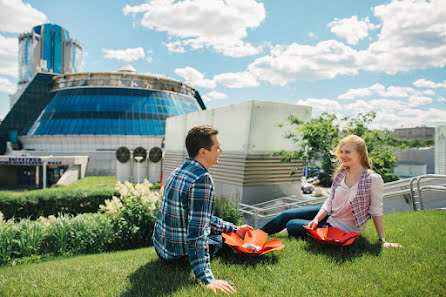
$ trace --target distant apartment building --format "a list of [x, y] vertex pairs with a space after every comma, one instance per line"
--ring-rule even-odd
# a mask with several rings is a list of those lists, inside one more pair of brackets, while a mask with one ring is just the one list
[[434, 138], [435, 136], [435, 128], [433, 127], [419, 126], [420, 127], [406, 128], [396, 128], [393, 133], [393, 136], [397, 138], [416, 138], [427, 139]]

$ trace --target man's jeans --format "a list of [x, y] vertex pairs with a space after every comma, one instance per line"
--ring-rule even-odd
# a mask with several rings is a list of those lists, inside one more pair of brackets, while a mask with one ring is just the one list
[[[209, 253], [211, 258], [212, 259], [220, 254], [220, 253], [223, 249], [223, 237], [220, 235], [209, 235], [208, 238]], [[182, 256], [172, 259], [167, 260], [160, 256], [156, 250], [155, 248], [155, 250], [158, 256], [162, 261], [173, 264], [176, 263], [180, 263], [182, 262], [187, 263], [190, 261], [189, 260], [188, 256]]]
[[[307, 230], [303, 226], [309, 224], [314, 218], [320, 209], [321, 205], [315, 206], [308, 206], [290, 209], [286, 210], [281, 213], [264, 225], [261, 229], [270, 235], [281, 231], [286, 228], [289, 235], [302, 237], [307, 236]], [[328, 216], [318, 223], [318, 228], [322, 228], [327, 225], [326, 221]]]

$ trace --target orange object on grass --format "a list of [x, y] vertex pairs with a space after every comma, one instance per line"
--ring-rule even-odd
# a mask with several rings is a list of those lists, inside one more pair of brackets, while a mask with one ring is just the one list
[[317, 241], [322, 244], [328, 244], [338, 246], [344, 246], [349, 245], [360, 237], [361, 233], [351, 232], [347, 233], [340, 229], [333, 227], [328, 226], [323, 228], [318, 228], [314, 230], [310, 228], [307, 225], [303, 227], [308, 231], [310, 236], [314, 238]]
[[244, 241], [237, 235], [233, 232], [229, 233], [223, 233], [222, 235], [225, 240], [225, 243], [235, 250], [241, 253], [245, 254], [249, 256], [259, 256], [269, 252], [279, 250], [285, 247], [284, 246], [279, 239], [274, 239], [266, 242], [268, 235], [267, 233], [261, 230], [248, 230], [245, 234]]

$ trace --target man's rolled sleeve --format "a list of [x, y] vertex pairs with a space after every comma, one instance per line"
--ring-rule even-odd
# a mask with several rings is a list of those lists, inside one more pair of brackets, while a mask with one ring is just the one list
[[210, 258], [207, 239], [211, 229], [212, 207], [213, 207], [212, 182], [209, 176], [205, 175], [193, 183], [192, 183], [189, 191], [188, 216], [187, 237], [189, 260], [195, 276], [206, 284], [215, 279], [210, 266]]
[[227, 233], [231, 232], [235, 229], [235, 225], [222, 219], [215, 216], [212, 216], [211, 221], [211, 230], [218, 233]]

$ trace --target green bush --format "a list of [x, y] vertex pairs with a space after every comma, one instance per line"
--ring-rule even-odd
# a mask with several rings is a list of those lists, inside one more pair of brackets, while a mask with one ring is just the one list
[[[3, 220], [2, 212], [0, 212], [0, 264], [25, 262], [29, 259], [40, 259], [40, 256], [82, 254], [142, 247], [152, 243], [152, 235], [157, 212], [157, 208], [160, 198], [159, 191], [150, 191], [153, 185], [147, 181], [141, 184], [117, 183], [116, 187], [118, 198], [109, 193], [109, 197], [103, 195], [101, 200], [96, 200], [97, 204], [105, 203], [94, 207], [105, 213], [91, 213], [74, 215], [70, 214], [58, 213], [58, 217], [50, 215], [46, 218], [42, 216], [35, 220], [28, 218], [19, 220], [15, 219]], [[59, 190], [43, 191], [52, 194], [51, 199], [29, 199], [25, 201], [29, 205], [36, 200], [47, 209], [56, 209], [55, 205], [61, 201], [73, 209], [78, 204], [85, 208], [92, 204], [87, 202], [80, 189], [69, 189], [77, 195], [69, 196]], [[65, 202], [66, 197], [72, 197], [70, 203]], [[19, 198], [12, 201], [19, 201], [24, 198], [17, 194]], [[87, 194], [96, 193], [91, 190]]]
[[116, 243], [120, 249], [128, 249], [145, 246], [152, 244], [152, 237], [154, 225], [156, 220], [157, 210], [151, 210], [149, 203], [145, 203], [137, 200], [132, 200], [124, 204], [114, 222], [114, 228], [116, 236], [121, 240]]
[[242, 218], [241, 214], [238, 210], [238, 206], [236, 202], [228, 199], [224, 197], [218, 197], [215, 199], [214, 208], [214, 215], [224, 220], [232, 223], [236, 225], [240, 225], [242, 220]]
[[382, 176], [383, 180], [385, 183], [395, 181], [400, 179], [400, 178], [397, 174], [391, 173], [386, 173], [382, 174]]
[[36, 219], [41, 216], [48, 217], [46, 216], [62, 213], [75, 215], [80, 213], [95, 212], [99, 211], [99, 205], [104, 203], [104, 201], [117, 194], [116, 190], [104, 188], [56, 188], [50, 189], [28, 191], [20, 193], [15, 193], [0, 191], [0, 210], [4, 215], [5, 220], [12, 218], [27, 218]]

